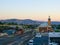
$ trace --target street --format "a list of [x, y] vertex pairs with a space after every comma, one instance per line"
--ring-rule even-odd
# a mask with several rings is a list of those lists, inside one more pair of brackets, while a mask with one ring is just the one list
[[0, 38], [0, 45], [20, 45], [21, 44], [22, 45], [24, 43], [28, 43], [24, 41], [27, 41], [33, 37], [33, 35], [32, 31], [28, 31], [30, 32], [27, 32], [21, 35], [16, 35], [13, 37], [4, 37]]

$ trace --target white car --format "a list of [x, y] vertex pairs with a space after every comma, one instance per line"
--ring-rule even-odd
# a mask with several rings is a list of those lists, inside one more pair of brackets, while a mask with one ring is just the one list
[[33, 45], [33, 40], [29, 40], [29, 45]]
[[53, 43], [49, 43], [49, 45], [58, 45], [58, 43], [57, 43], [51, 42]]

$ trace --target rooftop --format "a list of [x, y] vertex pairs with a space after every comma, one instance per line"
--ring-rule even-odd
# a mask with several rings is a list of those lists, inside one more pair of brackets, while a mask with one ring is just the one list
[[49, 23], [43, 23], [38, 27], [52, 27], [47, 24]]
[[49, 35], [49, 37], [60, 37], [60, 32], [50, 32]]

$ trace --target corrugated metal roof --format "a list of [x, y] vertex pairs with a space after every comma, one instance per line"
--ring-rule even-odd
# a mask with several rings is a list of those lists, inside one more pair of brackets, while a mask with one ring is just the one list
[[50, 32], [49, 35], [49, 37], [60, 37], [60, 32]]

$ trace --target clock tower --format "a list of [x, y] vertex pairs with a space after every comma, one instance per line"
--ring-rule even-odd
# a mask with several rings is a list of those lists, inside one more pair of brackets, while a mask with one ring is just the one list
[[49, 15], [48, 21], [48, 25], [51, 26], [51, 19]]

